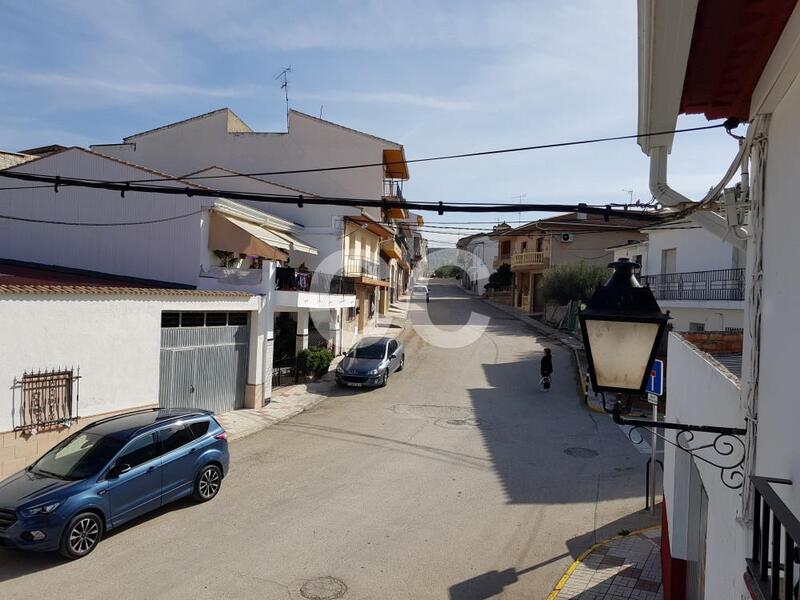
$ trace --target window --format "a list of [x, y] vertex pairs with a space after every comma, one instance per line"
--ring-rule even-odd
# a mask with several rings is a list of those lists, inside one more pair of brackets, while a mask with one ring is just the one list
[[393, 340], [390, 340], [388, 350], [390, 355], [394, 353], [397, 349], [398, 345], [397, 341]]
[[181, 423], [170, 426], [159, 431], [162, 445], [163, 453], [168, 453], [190, 442], [194, 439], [190, 429], [185, 424]]
[[662, 253], [661, 268], [661, 274], [668, 274], [677, 272], [676, 267], [676, 251], [675, 247], [670, 249], [663, 249], [661, 255]]
[[221, 312], [210, 312], [206, 314], [206, 326], [225, 326], [227, 323], [227, 313]]
[[181, 314], [181, 327], [200, 327], [204, 326], [205, 318], [205, 313], [201, 312], [185, 312]]
[[527, 241], [522, 241], [521, 246], [521, 251], [524, 252], [527, 250]]
[[689, 331], [692, 332], [704, 332], [705, 330], [705, 323], [691, 322], [689, 324]]
[[346, 319], [347, 321], [351, 321], [355, 320], [357, 313], [357, 308], [354, 306], [350, 307], [349, 306], [347, 310]]
[[638, 255], [634, 255], [632, 261], [637, 264], [638, 264], [643, 267], [644, 267], [643, 263], [642, 262], [643, 255], [641, 254], [636, 254]]
[[85, 432], [78, 432], [60, 443], [48, 452], [32, 466], [32, 472], [73, 480], [77, 480], [93, 476], [102, 469], [121, 448], [124, 442], [114, 438], [101, 436], [93, 433]]
[[240, 326], [247, 325], [247, 312], [232, 312], [228, 314], [228, 326]]
[[198, 438], [204, 436], [208, 432], [209, 426], [209, 420], [203, 420], [190, 423], [188, 426], [194, 438]]
[[159, 455], [157, 444], [154, 433], [148, 433], [130, 442], [123, 452], [115, 462], [119, 465], [126, 464], [133, 468], [155, 458]]
[[176, 312], [163, 312], [161, 319], [161, 328], [170, 328], [179, 327], [180, 323], [180, 313]]

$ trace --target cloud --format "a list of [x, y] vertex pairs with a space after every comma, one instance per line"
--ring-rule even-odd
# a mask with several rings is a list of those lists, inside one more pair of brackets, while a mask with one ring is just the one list
[[292, 93], [293, 98], [304, 100], [312, 100], [336, 102], [351, 102], [389, 104], [412, 106], [441, 110], [468, 110], [474, 108], [473, 104], [468, 101], [398, 92], [362, 92], [329, 91], [313, 93], [297, 92]]
[[181, 96], [195, 96], [215, 98], [232, 98], [252, 95], [254, 89], [196, 86], [170, 82], [132, 82], [121, 79], [115, 80], [99, 79], [53, 73], [18, 73], [6, 72], [0, 74], [0, 79], [18, 84], [24, 84], [49, 88], [53, 90], [70, 91], [78, 91], [82, 93], [97, 93], [118, 96], [140, 96], [158, 97]]

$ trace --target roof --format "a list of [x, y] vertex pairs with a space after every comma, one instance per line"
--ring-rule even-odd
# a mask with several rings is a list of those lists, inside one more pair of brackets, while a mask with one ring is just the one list
[[23, 154], [41, 156], [43, 155], [56, 153], [64, 150], [69, 148], [63, 145], [55, 144], [39, 147], [21, 150], [18, 151], [18, 153]]
[[175, 408], [171, 409], [148, 409], [112, 416], [95, 422], [87, 426], [87, 429], [96, 434], [111, 437], [125, 441], [142, 431], [160, 426], [189, 417], [212, 415], [211, 411], [195, 409], [184, 409]]
[[737, 353], [709, 353], [713, 358], [735, 376], [740, 379], [742, 372], [742, 352]]
[[230, 109], [226, 107], [191, 117], [175, 122], [130, 135], [123, 138], [124, 143], [134, 139], [160, 131], [183, 125], [187, 123], [204, 119], [225, 112], [229, 114], [229, 133], [230, 131], [231, 117], [239, 124], [244, 126], [250, 132], [250, 128]]
[[548, 231], [585, 231], [593, 229], [592, 233], [601, 233], [605, 230], [626, 229], [637, 232], [644, 227], [651, 226], [656, 223], [630, 217], [619, 211], [612, 211], [607, 221], [604, 215], [588, 214], [583, 218], [578, 218], [578, 212], [567, 213], [548, 218], [530, 222], [516, 228], [492, 233], [493, 237], [501, 237], [525, 232]]
[[379, 141], [387, 143], [395, 146], [399, 149], [403, 149], [403, 145], [397, 142], [358, 130], [330, 121], [317, 117], [292, 109], [289, 112], [290, 116], [295, 115], [299, 116], [321, 123], [339, 128], [349, 132], [353, 133]]
[[32, 160], [36, 158], [36, 155], [4, 151], [0, 150], [0, 170], [12, 167]]
[[491, 232], [481, 232], [479, 233], [473, 234], [459, 239], [457, 242], [457, 247], [462, 247], [467, 245], [473, 240], [482, 237], [489, 236]]
[[249, 297], [250, 293], [239, 291], [210, 291], [193, 289], [177, 284], [140, 280], [112, 275], [45, 265], [0, 263], [0, 295], [17, 294], [85, 294], [155, 296]]

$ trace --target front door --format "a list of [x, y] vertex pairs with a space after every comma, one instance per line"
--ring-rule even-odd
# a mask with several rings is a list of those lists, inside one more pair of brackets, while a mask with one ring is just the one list
[[196, 459], [196, 446], [186, 447], [195, 438], [186, 424], [182, 423], [176, 423], [158, 431], [162, 447], [162, 502], [165, 504], [170, 501], [186, 495], [191, 492], [195, 477], [194, 463]]
[[128, 465], [131, 469], [115, 478], [108, 479], [108, 495], [112, 523], [114, 527], [160, 506], [161, 500], [161, 473], [159, 468], [161, 463], [159, 447], [154, 433], [147, 433], [136, 438], [127, 444], [115, 462], [116, 465]]

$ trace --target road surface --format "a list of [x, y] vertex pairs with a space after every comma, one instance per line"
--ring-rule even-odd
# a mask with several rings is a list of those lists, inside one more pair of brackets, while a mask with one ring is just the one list
[[405, 370], [392, 376], [386, 389], [346, 390], [293, 419], [231, 444], [232, 467], [218, 498], [202, 506], [182, 501], [109, 535], [92, 555], [69, 564], [54, 556], [0, 551], [0, 594], [1, 598], [194, 599], [245, 598], [274, 599], [325, 598], [364, 599], [543, 599], [575, 556], [594, 541], [643, 524], [644, 458], [607, 417], [590, 413], [579, 404], [569, 352], [552, 344], [555, 372], [552, 392], [538, 390], [538, 362], [547, 339], [537, 339], [520, 322], [451, 286], [432, 284], [428, 318], [421, 302], [408, 313], [415, 325], [403, 334], [407, 354]]

